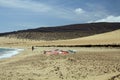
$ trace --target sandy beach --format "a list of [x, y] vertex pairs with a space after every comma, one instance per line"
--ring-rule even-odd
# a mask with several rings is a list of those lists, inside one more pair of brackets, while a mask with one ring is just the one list
[[[7, 38], [0, 38], [1, 43], [0, 44], [1, 47], [18, 48], [23, 48], [24, 50], [19, 54], [7, 59], [1, 59], [0, 62], [0, 79], [3, 80], [120, 80], [120, 49], [118, 48], [90, 48], [70, 47], [72, 48], [67, 47], [63, 48], [55, 47], [35, 47], [35, 50], [33, 51], [31, 50], [31, 46], [39, 43], [40, 45], [41, 43], [42, 42], [35, 41], [11, 39], [10, 38], [8, 43], [7, 41], [9, 40]], [[44, 54], [43, 53], [44, 50], [53, 50], [51, 49], [75, 50], [78, 52], [76, 54], [60, 55], [50, 55], [48, 56]]]
[[0, 0], [0, 80], [120, 80], [120, 0]]

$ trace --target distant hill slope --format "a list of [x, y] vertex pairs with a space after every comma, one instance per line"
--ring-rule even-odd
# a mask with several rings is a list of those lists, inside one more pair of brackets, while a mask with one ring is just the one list
[[120, 44], [120, 29], [118, 30], [117, 30], [105, 33], [101, 34], [94, 35], [86, 37], [73, 39], [66, 40], [62, 40], [54, 41], [52, 43], [48, 43], [46, 44], [55, 45], [90, 45], [88, 44], [93, 45], [98, 45], [103, 44], [101, 45], [106, 44]]
[[86, 24], [79, 24], [67, 25], [63, 26], [51, 27], [45, 27], [33, 29], [23, 30], [11, 32], [5, 33], [1, 33], [0, 36], [4, 37], [8, 36], [6, 37], [14, 37], [12, 38], [16, 37], [14, 38], [26, 39], [41, 40], [58, 40], [71, 39], [83, 37], [97, 34], [108, 32], [115, 30], [120, 29], [120, 23], [88, 23]]

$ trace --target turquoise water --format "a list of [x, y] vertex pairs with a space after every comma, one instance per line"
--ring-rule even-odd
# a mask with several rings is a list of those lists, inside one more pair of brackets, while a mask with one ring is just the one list
[[17, 54], [24, 49], [16, 49], [4, 48], [0, 48], [0, 59], [4, 58], [8, 58], [13, 56]]

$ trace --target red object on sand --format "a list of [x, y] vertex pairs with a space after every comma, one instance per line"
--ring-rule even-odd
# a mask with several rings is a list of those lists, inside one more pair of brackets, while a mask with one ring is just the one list
[[59, 49], [52, 51], [44, 51], [44, 54], [50, 55], [54, 55], [63, 54], [65, 55], [69, 53], [68, 51], [58, 50]]

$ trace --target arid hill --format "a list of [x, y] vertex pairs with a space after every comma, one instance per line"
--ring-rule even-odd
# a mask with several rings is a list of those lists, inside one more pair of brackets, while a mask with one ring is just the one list
[[67, 40], [59, 40], [51, 42], [53, 43], [50, 42], [45, 44], [54, 45], [103, 45], [110, 44], [111, 45], [120, 44], [120, 29], [118, 30], [117, 30], [109, 32], [104, 33], [91, 36], [80, 38], [71, 39]]
[[58, 40], [71, 39], [78, 38], [82, 37], [89, 36], [97, 34], [99, 34], [112, 31], [115, 30], [120, 29], [120, 23], [107, 23], [103, 22], [105, 23], [93, 23], [79, 24], [75, 24], [62, 26], [50, 27], [43, 27], [34, 29], [30, 29], [17, 31], [5, 33], [1, 33], [0, 36], [5, 37], [11, 37], [9, 38], [14, 37], [12, 38], [26, 39], [41, 40]]

